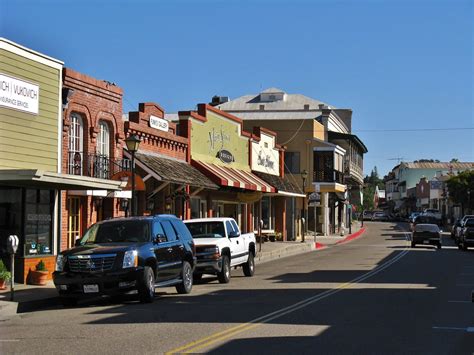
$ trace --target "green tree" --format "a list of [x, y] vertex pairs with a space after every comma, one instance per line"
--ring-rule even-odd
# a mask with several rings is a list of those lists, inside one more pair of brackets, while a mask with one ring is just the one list
[[452, 176], [447, 182], [447, 186], [449, 193], [449, 195], [453, 202], [461, 204], [464, 208], [468, 208], [472, 211], [474, 207], [474, 195], [472, 196], [470, 195], [474, 193], [474, 171], [464, 171], [455, 176]]

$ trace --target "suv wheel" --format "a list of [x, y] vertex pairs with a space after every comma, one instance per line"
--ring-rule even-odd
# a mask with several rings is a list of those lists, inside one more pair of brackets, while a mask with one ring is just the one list
[[248, 258], [247, 262], [243, 265], [243, 272], [245, 276], [250, 277], [254, 275], [255, 269], [255, 265], [254, 256], [252, 252], [250, 252]]
[[229, 283], [230, 279], [230, 261], [228, 256], [224, 255], [222, 258], [222, 267], [221, 271], [217, 273], [218, 279], [220, 283]]
[[138, 292], [140, 303], [149, 303], [153, 302], [155, 293], [155, 280], [154, 273], [151, 267], [145, 266], [142, 278], [139, 282]]
[[179, 294], [187, 294], [191, 292], [193, 284], [193, 273], [191, 265], [186, 261], [183, 262], [181, 277], [182, 281], [180, 284], [176, 285], [176, 289]]

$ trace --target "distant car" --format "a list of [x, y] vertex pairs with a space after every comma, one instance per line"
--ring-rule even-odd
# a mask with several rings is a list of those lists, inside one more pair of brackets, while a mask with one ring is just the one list
[[440, 211], [437, 209], [426, 209], [423, 211], [423, 215], [430, 216], [432, 216], [440, 220], [442, 219], [442, 215]]
[[409, 215], [408, 219], [408, 222], [413, 223], [416, 217], [420, 215], [422, 213], [420, 212], [413, 212]]
[[365, 221], [367, 220], [371, 220], [373, 215], [373, 211], [363, 211], [362, 215], [362, 219]]
[[383, 212], [375, 212], [372, 216], [371, 220], [374, 221], [387, 221], [389, 220], [387, 215]]
[[420, 223], [415, 226], [412, 235], [411, 247], [415, 247], [417, 244], [430, 245], [435, 245], [440, 250], [442, 246], [441, 237], [441, 232], [439, 228], [436, 224], [430, 224]]
[[465, 220], [459, 241], [458, 245], [459, 249], [463, 250], [467, 250], [468, 247], [474, 247], [474, 218], [470, 218], [466, 220]]
[[463, 231], [464, 225], [468, 219], [470, 219], [474, 218], [474, 215], [466, 215], [461, 218], [459, 223], [456, 226], [455, 224], [454, 236], [454, 240], [457, 244], [459, 241]]
[[441, 221], [436, 218], [432, 216], [428, 216], [420, 214], [421, 215], [416, 216], [411, 224], [411, 230], [414, 231], [417, 224], [433, 224], [439, 226], [441, 222]]
[[451, 238], [456, 241], [458, 239], [462, 224], [460, 218], [459, 218], [455, 220], [451, 228]]

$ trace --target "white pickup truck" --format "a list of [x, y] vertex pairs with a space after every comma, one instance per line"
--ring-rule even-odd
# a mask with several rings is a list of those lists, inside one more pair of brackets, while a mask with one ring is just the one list
[[196, 250], [197, 262], [193, 277], [197, 281], [201, 279], [203, 274], [216, 274], [220, 283], [228, 283], [230, 279], [232, 267], [243, 266], [243, 271], [245, 276], [253, 276], [255, 271], [256, 241], [254, 233], [241, 234], [238, 226], [235, 220], [231, 218], [203, 218], [184, 221], [194, 239]]

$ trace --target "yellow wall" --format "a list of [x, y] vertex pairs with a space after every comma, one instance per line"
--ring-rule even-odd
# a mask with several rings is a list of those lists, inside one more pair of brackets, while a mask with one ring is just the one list
[[58, 128], [60, 97], [59, 92], [61, 76], [61, 70], [36, 61], [0, 47], [0, 73], [13, 77], [19, 80], [27, 81], [39, 86], [39, 113], [36, 115], [0, 106], [0, 169], [39, 169], [58, 172]]

